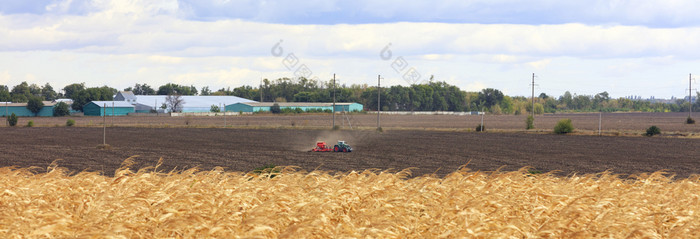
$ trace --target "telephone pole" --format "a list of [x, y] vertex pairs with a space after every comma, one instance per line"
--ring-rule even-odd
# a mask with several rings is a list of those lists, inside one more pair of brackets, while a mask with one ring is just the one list
[[334, 130], [335, 128], [335, 117], [336, 99], [336, 75], [334, 72], [333, 79], [333, 102], [332, 117], [333, 121], [332, 126]]
[[688, 118], [691, 118], [692, 106], [692, 74], [689, 74], [689, 111]]
[[260, 93], [260, 102], [264, 102], [263, 97], [263, 88], [262, 90], [263, 77], [261, 77], [260, 85], [259, 89]]
[[532, 76], [532, 108], [531, 113], [534, 121], [535, 112], [534, 114], [535, 111], [534, 102], [534, 88], [535, 84], [534, 81], [535, 77], [535, 73], [533, 73]]
[[382, 76], [378, 75], [378, 85], [377, 89], [378, 97], [377, 119], [377, 130], [381, 129], [380, 123], [380, 119], [381, 103], [380, 98], [381, 92], [380, 83], [381, 77]]

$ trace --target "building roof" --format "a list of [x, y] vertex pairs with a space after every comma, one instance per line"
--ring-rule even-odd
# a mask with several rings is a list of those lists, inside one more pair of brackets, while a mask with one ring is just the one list
[[[324, 103], [313, 102], [240, 102], [243, 104], [255, 107], [270, 107], [272, 106], [276, 103], [281, 107], [332, 107], [334, 103], [328, 103], [322, 102]], [[350, 103], [345, 102], [343, 103], [336, 103], [335, 102], [336, 106], [345, 106], [349, 105], [354, 104], [354, 102], [350, 102]]]
[[[9, 107], [19, 107], [17, 106], [26, 107], [27, 105], [27, 103], [20, 103], [4, 102], [0, 102], [0, 107], [4, 107], [6, 105]], [[53, 106], [59, 102], [47, 101], [43, 101], [41, 102], [45, 105], [43, 106]]]
[[135, 107], [131, 104], [125, 101], [92, 101], [89, 103], [93, 103], [99, 106], [99, 107], [103, 107], [105, 104], [108, 108], [113, 106], [116, 107], [124, 107], [133, 108]]
[[122, 92], [118, 92], [116, 96], [115, 94], [115, 97], [119, 95], [120, 95], [127, 101], [135, 100], [136, 98], [132, 91], [120, 91]]
[[[237, 103], [248, 102], [256, 102], [248, 99], [233, 96], [182, 96], [183, 102], [183, 108], [208, 108], [212, 105], [228, 105]], [[160, 107], [164, 103], [167, 96], [165, 95], [135, 95], [137, 103], [151, 106]]]

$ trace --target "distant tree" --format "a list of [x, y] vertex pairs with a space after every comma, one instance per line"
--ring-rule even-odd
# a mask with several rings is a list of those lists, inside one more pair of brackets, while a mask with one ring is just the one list
[[29, 86], [27, 82], [23, 82], [18, 85], [14, 86], [11, 92], [12, 102], [16, 102], [21, 103], [28, 102], [29, 99], [32, 95]]
[[218, 112], [216, 113], [220, 112], [220, 107], [216, 105], [211, 105], [210, 110], [210, 112]]
[[171, 112], [182, 112], [183, 106], [185, 102], [181, 95], [177, 94], [169, 94], [166, 98], [167, 109]]
[[41, 98], [35, 96], [30, 98], [27, 103], [27, 109], [29, 110], [36, 115], [40, 112], [44, 105]]
[[66, 116], [70, 114], [69, 107], [67, 103], [63, 102], [59, 102], [54, 106], [53, 111], [53, 116], [57, 116], [58, 117], [62, 116]]
[[481, 102], [481, 106], [486, 108], [489, 109], [494, 105], [499, 104], [503, 100], [504, 96], [502, 92], [496, 89], [491, 88], [487, 88], [482, 90], [479, 94], [477, 98], [478, 101]]
[[117, 90], [106, 86], [101, 87], [94, 87], [76, 91], [71, 93], [71, 98], [73, 102], [71, 108], [77, 111], [83, 111], [83, 106], [92, 101], [109, 101], [113, 100], [113, 97]]
[[543, 99], [548, 99], [549, 97], [546, 93], [542, 93], [537, 97]]
[[208, 86], [206, 86], [202, 88], [201, 91], [200, 95], [204, 96], [208, 96], [212, 94], [212, 93]]
[[0, 102], [9, 102], [12, 100], [10, 92], [7, 86], [5, 85], [0, 85]]
[[156, 93], [156, 91], [147, 84], [138, 84], [137, 82], [133, 88], [131, 87], [125, 88], [124, 91], [131, 91], [136, 95], [155, 95]]
[[169, 95], [173, 94], [184, 95], [197, 95], [197, 91], [196, 87], [192, 86], [182, 86], [177, 84], [171, 83], [167, 83], [166, 85], [160, 86], [157, 92], [158, 95]]
[[57, 99], [58, 98], [58, 94], [57, 93], [49, 83], [47, 83], [42, 87], [41, 92], [41, 94], [44, 100], [49, 101], [53, 101]]
[[73, 94], [78, 92], [81, 91], [85, 90], [85, 83], [81, 83], [79, 84], [76, 83], [65, 86], [63, 89], [64, 91], [64, 97], [66, 98], [70, 98], [72, 99]]

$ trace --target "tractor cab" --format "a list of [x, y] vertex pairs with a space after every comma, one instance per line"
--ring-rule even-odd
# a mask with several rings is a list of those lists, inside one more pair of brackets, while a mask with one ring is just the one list
[[349, 145], [344, 142], [346, 141], [338, 141], [338, 143], [333, 147], [333, 151], [336, 152], [352, 152], [352, 147]]

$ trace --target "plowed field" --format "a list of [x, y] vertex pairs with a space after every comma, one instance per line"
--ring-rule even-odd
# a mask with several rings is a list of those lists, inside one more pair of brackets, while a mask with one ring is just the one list
[[[124, 159], [138, 154], [139, 167], [154, 166], [159, 158], [164, 158], [164, 165], [159, 169], [166, 170], [199, 167], [205, 170], [220, 166], [231, 171], [249, 171], [266, 164], [299, 166], [303, 170], [311, 171], [315, 169], [339, 171], [361, 170], [375, 168], [380, 170], [414, 168], [414, 176], [435, 173], [442, 175], [453, 172], [462, 165], [469, 163], [467, 167], [473, 170], [492, 171], [503, 166], [502, 170], [516, 170], [527, 165], [543, 172], [558, 170], [558, 175], [568, 175], [574, 173], [594, 173], [610, 170], [615, 173], [627, 174], [665, 170], [683, 177], [700, 173], [700, 140], [683, 138], [647, 137], [626, 137], [511, 133], [489, 133], [410, 130], [387, 130], [383, 133], [367, 130], [349, 130], [331, 131], [304, 129], [158, 128], [113, 127], [106, 130], [107, 144], [112, 146], [112, 150], [100, 150], [95, 147], [102, 142], [102, 128], [92, 127], [24, 127], [20, 128], [3, 128], [0, 140], [0, 167], [16, 165], [22, 167], [36, 166], [44, 169], [57, 158], [59, 165], [77, 171], [100, 171], [111, 176]], [[346, 140], [356, 151], [351, 153], [319, 153], [307, 152], [318, 139], [331, 143], [337, 140]]]

